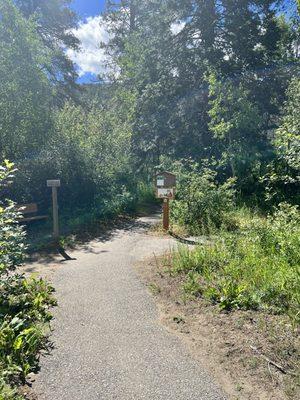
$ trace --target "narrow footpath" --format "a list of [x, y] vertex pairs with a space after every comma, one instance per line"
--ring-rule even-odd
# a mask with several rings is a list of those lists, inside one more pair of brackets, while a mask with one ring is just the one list
[[173, 239], [155, 237], [146, 234], [148, 224], [154, 223], [157, 218], [140, 218], [128, 228], [117, 230], [109, 237], [95, 240], [71, 253], [76, 260], [50, 265], [55, 271], [52, 277], [59, 305], [54, 309], [53, 333], [51, 337], [54, 347], [50, 355], [41, 357], [41, 369], [32, 387], [40, 400], [142, 400], [226, 400], [225, 396], [202, 366], [189, 355], [188, 351], [178, 338], [170, 333], [159, 323], [158, 312], [150, 293], [137, 276], [133, 267], [138, 262], [164, 252], [177, 244]]

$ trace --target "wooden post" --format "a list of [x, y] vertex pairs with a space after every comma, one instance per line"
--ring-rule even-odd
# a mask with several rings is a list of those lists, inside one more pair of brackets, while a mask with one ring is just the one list
[[58, 215], [58, 211], [57, 192], [57, 188], [56, 186], [52, 186], [52, 194], [53, 212], [53, 236], [56, 241], [59, 237], [59, 228]]
[[55, 241], [58, 241], [59, 237], [59, 230], [58, 211], [57, 191], [58, 186], [59, 188], [60, 186], [60, 180], [58, 179], [56, 180], [47, 180], [47, 186], [52, 188], [52, 197], [53, 217], [53, 237]]
[[176, 176], [172, 173], [166, 171], [164, 172], [160, 172], [155, 175], [155, 187], [156, 197], [163, 200], [163, 229], [168, 232], [169, 230], [170, 220], [169, 213], [170, 215], [169, 203], [170, 199], [174, 199], [175, 194], [176, 180]]
[[163, 201], [163, 229], [167, 231], [169, 231], [169, 199], [165, 198]]

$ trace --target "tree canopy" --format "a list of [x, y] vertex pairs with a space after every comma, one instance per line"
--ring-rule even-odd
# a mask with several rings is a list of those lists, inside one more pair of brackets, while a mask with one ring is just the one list
[[[262, 202], [273, 193], [281, 193], [279, 197], [286, 196], [283, 182], [296, 180], [298, 147], [296, 118], [298, 107], [297, 94], [299, 79], [299, 16], [296, 11], [296, 3], [276, 0], [174, 0], [108, 1], [103, 19], [110, 38], [107, 44], [101, 44], [109, 56], [109, 66], [106, 78], [93, 85], [77, 85], [74, 65], [68, 58], [65, 51], [67, 47], [76, 49], [81, 45], [72, 33], [78, 19], [67, 0], [36, 1], [3, 0], [1, 4], [0, 43], [1, 56], [0, 65], [0, 152], [2, 158], [9, 158], [16, 162], [20, 170], [15, 183], [15, 197], [22, 199], [44, 198], [44, 181], [51, 175], [65, 179], [68, 189], [76, 182], [82, 182], [74, 192], [67, 189], [62, 193], [67, 205], [71, 197], [79, 203], [92, 203], [100, 196], [113, 192], [130, 193], [139, 180], [149, 180], [156, 168], [170, 168], [178, 162], [209, 165], [217, 174], [216, 178], [221, 184], [233, 176], [241, 199], [254, 197]], [[296, 191], [296, 185], [290, 183], [287, 197]]]

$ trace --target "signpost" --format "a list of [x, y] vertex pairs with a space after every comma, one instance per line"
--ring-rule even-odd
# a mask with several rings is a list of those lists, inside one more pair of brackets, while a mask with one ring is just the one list
[[57, 191], [57, 188], [61, 186], [60, 180], [47, 180], [47, 187], [51, 187], [52, 189], [52, 194], [53, 214], [53, 238], [58, 241], [59, 235], [59, 231], [58, 212]]
[[169, 200], [175, 198], [176, 176], [169, 172], [166, 171], [156, 174], [155, 178], [156, 196], [158, 198], [163, 199], [163, 229], [167, 231], [169, 230]]

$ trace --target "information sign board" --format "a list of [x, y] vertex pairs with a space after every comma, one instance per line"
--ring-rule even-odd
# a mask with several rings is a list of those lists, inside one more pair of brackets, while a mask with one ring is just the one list
[[47, 187], [60, 187], [61, 185], [59, 178], [58, 180], [47, 180]]

